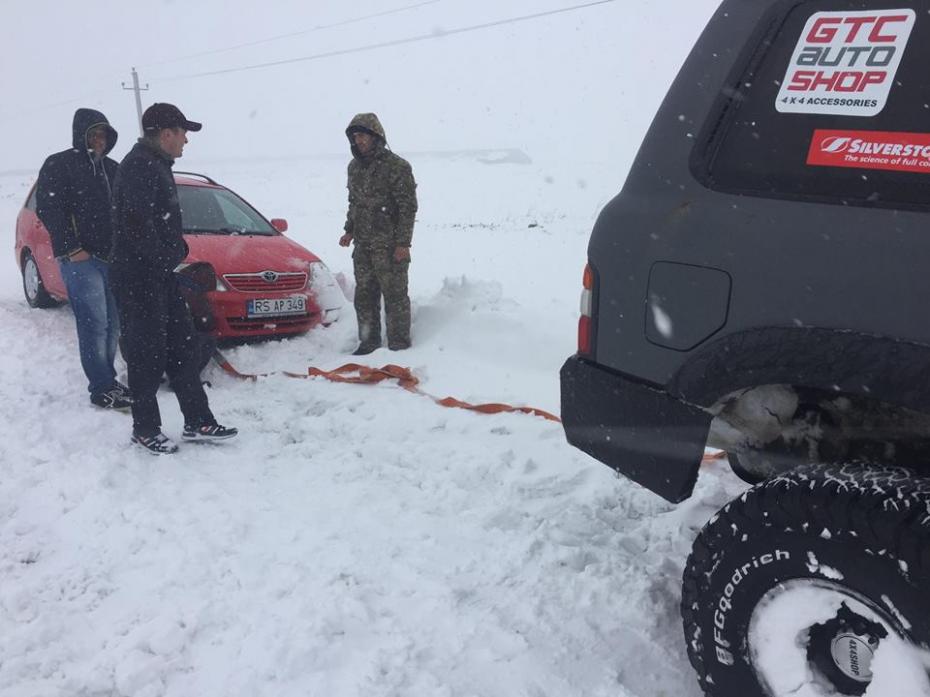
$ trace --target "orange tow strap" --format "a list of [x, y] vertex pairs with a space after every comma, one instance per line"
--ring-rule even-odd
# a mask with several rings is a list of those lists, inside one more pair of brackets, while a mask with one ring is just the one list
[[[280, 373], [288, 377], [298, 378], [321, 377], [334, 382], [356, 384], [376, 384], [386, 380], [395, 379], [400, 387], [411, 392], [425, 396], [444, 407], [459, 408], [487, 414], [508, 413], [521, 413], [534, 415], [558, 423], [562, 421], [556, 416], [543, 410], [531, 407], [515, 407], [510, 405], [495, 403], [473, 405], [451, 397], [437, 398], [422, 391], [418, 387], [419, 381], [409, 368], [391, 364], [378, 368], [374, 368], [360, 364], [350, 363], [329, 371], [309, 366], [306, 374], [289, 372], [285, 371]], [[216, 351], [213, 358], [225, 372], [240, 379], [254, 380], [272, 374], [244, 374], [235, 369], [223, 355]]]
[[[550, 421], [561, 423], [560, 418], [546, 411], [531, 407], [518, 407], [497, 403], [492, 403], [473, 405], [451, 397], [437, 398], [418, 389], [419, 380], [409, 368], [391, 364], [378, 368], [353, 363], [349, 363], [329, 371], [310, 366], [306, 374], [283, 371], [279, 373], [288, 377], [305, 379], [311, 377], [321, 377], [333, 382], [353, 384], [376, 384], [386, 380], [395, 379], [400, 387], [408, 391], [430, 398], [436, 403], [444, 407], [464, 409], [486, 414], [509, 413], [523, 413], [541, 417]], [[228, 374], [240, 379], [253, 380], [277, 373], [245, 374], [236, 370], [219, 351], [214, 351], [213, 360]], [[724, 450], [705, 454], [702, 459], [702, 464], [708, 464], [726, 457]]]

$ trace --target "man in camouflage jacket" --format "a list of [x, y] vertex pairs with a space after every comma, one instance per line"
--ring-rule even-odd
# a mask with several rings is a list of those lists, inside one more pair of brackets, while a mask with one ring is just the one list
[[409, 163], [388, 149], [384, 130], [375, 113], [357, 114], [346, 129], [353, 157], [348, 166], [348, 213], [340, 245], [345, 246], [354, 243], [353, 257], [356, 286], [354, 303], [358, 320], [359, 346], [353, 355], [365, 355], [381, 347], [380, 304], [384, 295], [388, 347], [392, 350], [402, 350], [410, 347], [410, 303], [408, 295], [408, 271], [410, 260], [410, 249], [417, 206], [416, 185]]

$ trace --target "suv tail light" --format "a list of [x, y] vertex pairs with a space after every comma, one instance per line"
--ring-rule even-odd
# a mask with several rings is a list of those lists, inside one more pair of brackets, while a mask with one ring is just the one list
[[578, 326], [578, 355], [592, 356], [594, 345], [594, 329], [593, 316], [594, 296], [596, 280], [594, 271], [589, 263], [584, 268], [583, 281], [583, 288], [580, 305], [580, 316]]

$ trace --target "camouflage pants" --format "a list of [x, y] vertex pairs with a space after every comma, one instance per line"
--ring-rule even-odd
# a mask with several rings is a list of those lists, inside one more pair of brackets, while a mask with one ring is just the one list
[[394, 248], [384, 249], [355, 245], [353, 253], [354, 270], [356, 283], [354, 304], [358, 320], [359, 341], [364, 345], [381, 345], [381, 295], [384, 297], [388, 344], [390, 348], [407, 348], [410, 344], [410, 331], [411, 319], [408, 292], [408, 275], [409, 261], [397, 262], [393, 259]]

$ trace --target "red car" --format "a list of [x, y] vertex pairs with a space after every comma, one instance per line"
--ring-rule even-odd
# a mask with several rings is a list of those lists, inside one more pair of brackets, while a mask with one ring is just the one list
[[[337, 319], [345, 299], [336, 281], [319, 258], [283, 234], [288, 226], [284, 219], [268, 220], [235, 193], [203, 175], [179, 172], [175, 175], [182, 212], [184, 234], [191, 251], [179, 270], [197, 325], [219, 339], [290, 335], [304, 332], [320, 324], [329, 325]], [[36, 215], [36, 195], [34, 186], [17, 218], [15, 250], [17, 264], [21, 268], [26, 301], [33, 307], [50, 307], [68, 300], [57, 262], [52, 255], [49, 234]]]

